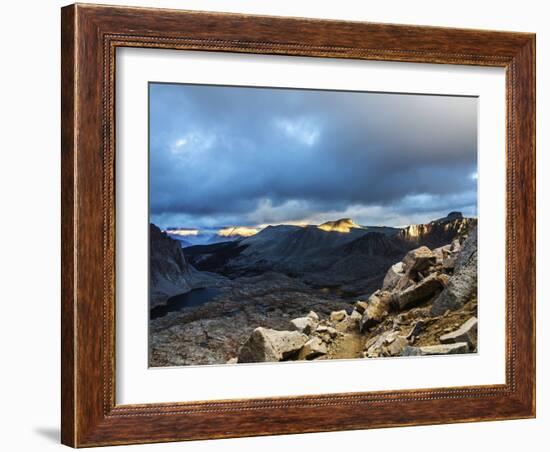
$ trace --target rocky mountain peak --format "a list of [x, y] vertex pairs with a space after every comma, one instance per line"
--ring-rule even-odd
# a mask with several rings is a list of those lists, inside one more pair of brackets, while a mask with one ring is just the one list
[[349, 233], [352, 228], [358, 228], [362, 227], [357, 224], [350, 218], [343, 218], [338, 220], [325, 222], [318, 226], [319, 229], [329, 232], [336, 232]]
[[431, 247], [437, 247], [446, 243], [450, 243], [453, 239], [461, 237], [467, 234], [469, 230], [477, 224], [477, 219], [464, 217], [461, 212], [451, 212], [445, 217], [443, 217], [426, 224], [417, 224], [408, 226], [401, 229], [399, 237], [408, 242]]
[[451, 221], [460, 220], [464, 219], [462, 212], [456, 211], [452, 211], [445, 217], [443, 217], [433, 221], [433, 223], [449, 222]]
[[260, 228], [255, 227], [243, 226], [233, 226], [229, 227], [223, 228], [218, 231], [218, 235], [222, 237], [248, 237], [252, 236], [256, 234], [260, 231]]
[[179, 242], [173, 239], [154, 224], [150, 223], [149, 232], [149, 255], [150, 293], [150, 306], [154, 307], [163, 303], [172, 296], [185, 293], [197, 287], [212, 287], [218, 284], [223, 277], [202, 272], [197, 272], [192, 265], [188, 263]]

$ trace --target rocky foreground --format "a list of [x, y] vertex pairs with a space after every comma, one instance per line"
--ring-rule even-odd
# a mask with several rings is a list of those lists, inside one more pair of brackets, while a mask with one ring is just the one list
[[220, 364], [235, 356], [242, 345], [256, 327], [284, 330], [292, 319], [303, 315], [311, 308], [323, 316], [328, 316], [333, 311], [349, 308], [350, 303], [333, 294], [322, 291], [313, 291], [310, 287], [296, 279], [276, 272], [269, 272], [258, 276], [237, 278], [228, 282], [220, 295], [216, 296], [214, 300], [192, 309], [184, 309], [150, 321], [150, 366], [166, 366]]
[[430, 355], [477, 352], [477, 232], [475, 227], [447, 245], [432, 249], [423, 245], [410, 251], [388, 270], [381, 287], [365, 299], [356, 300], [354, 304], [331, 293], [313, 292], [305, 283], [278, 273], [269, 273], [259, 276], [236, 279], [213, 301], [193, 310], [176, 312], [151, 322], [150, 366], [201, 364], [240, 363]]
[[462, 245], [458, 239], [451, 244], [431, 250], [425, 246], [412, 250], [399, 262], [391, 267], [384, 280], [383, 287], [370, 296], [367, 301], [358, 300], [350, 314], [345, 310], [331, 312], [327, 318], [321, 318], [314, 310], [305, 316], [290, 321], [287, 330], [281, 331], [260, 327], [255, 330], [230, 362], [240, 363], [363, 357], [367, 358], [401, 356], [436, 355], [477, 352], [477, 273], [477, 235], [474, 230]]

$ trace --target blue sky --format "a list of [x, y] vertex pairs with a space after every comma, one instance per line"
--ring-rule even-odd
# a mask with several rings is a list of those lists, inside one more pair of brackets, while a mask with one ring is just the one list
[[150, 220], [161, 227], [183, 227], [203, 229], [288, 223], [317, 223], [349, 216], [359, 224], [400, 226], [430, 221], [456, 209], [469, 216], [476, 216], [477, 190], [477, 99], [468, 97], [237, 87], [151, 83], [150, 88]]

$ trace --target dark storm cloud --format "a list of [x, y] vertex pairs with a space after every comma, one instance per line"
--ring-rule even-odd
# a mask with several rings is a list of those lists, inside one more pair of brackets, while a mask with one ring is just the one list
[[223, 87], [159, 84], [151, 84], [150, 89], [150, 194], [152, 219], [164, 226], [218, 227], [235, 224], [248, 225], [327, 218], [342, 213], [356, 213], [357, 220], [367, 224], [409, 222], [459, 208], [472, 215], [476, 214], [477, 99], [460, 97]]

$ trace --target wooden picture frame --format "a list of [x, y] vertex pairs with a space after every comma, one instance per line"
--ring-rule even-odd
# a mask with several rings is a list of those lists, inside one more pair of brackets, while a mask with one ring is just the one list
[[[62, 443], [76, 447], [358, 429], [397, 426], [527, 418], [535, 417], [535, 34], [259, 16], [75, 4], [62, 9]], [[506, 71], [506, 383], [501, 385], [318, 395], [308, 396], [119, 406], [115, 402], [115, 123], [115, 50], [119, 47], [138, 47], [356, 59], [503, 67]]]

